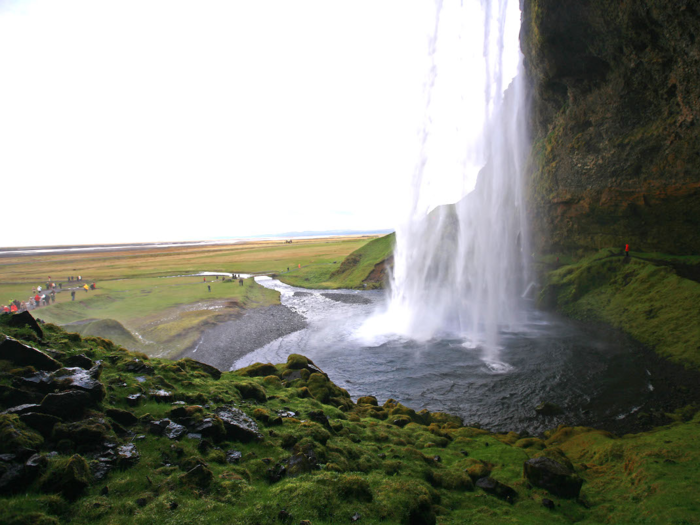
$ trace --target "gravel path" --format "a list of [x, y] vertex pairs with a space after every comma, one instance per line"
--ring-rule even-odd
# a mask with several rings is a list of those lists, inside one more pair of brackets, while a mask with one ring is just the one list
[[269, 343], [278, 338], [305, 328], [307, 324], [302, 316], [282, 305], [276, 305], [268, 307], [246, 310], [241, 318], [220, 324], [206, 331], [195, 345], [181, 354], [180, 357], [188, 357], [213, 366], [223, 371], [228, 371], [234, 362], [248, 353]]

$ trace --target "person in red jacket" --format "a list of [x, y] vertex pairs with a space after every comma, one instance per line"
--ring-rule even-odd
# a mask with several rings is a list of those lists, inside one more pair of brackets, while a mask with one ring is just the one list
[[629, 257], [629, 244], [626, 244], [625, 247], [625, 256], [628, 257]]

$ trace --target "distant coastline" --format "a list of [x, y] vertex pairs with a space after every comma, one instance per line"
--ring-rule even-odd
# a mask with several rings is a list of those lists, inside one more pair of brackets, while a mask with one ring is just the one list
[[191, 241], [126, 243], [82, 245], [62, 245], [15, 247], [0, 247], [0, 257], [9, 257], [90, 252], [101, 252], [131, 250], [149, 250], [153, 249], [237, 244], [254, 241], [270, 241], [288, 239], [312, 239], [317, 238], [387, 234], [394, 230], [384, 230], [354, 231], [345, 230], [289, 232], [278, 234], [222, 238], [200, 241]]

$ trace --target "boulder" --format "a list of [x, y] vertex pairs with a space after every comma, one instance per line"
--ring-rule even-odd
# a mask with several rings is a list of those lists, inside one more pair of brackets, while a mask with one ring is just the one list
[[357, 403], [359, 405], [363, 405], [378, 406], [378, 402], [376, 397], [372, 396], [366, 396], [358, 398]]
[[219, 442], [225, 438], [227, 433], [221, 419], [217, 417], [205, 418], [201, 423], [196, 426], [194, 431], [199, 434], [204, 438], [212, 439], [215, 442]]
[[164, 419], [157, 421], [152, 421], [150, 424], [150, 429], [151, 433], [163, 436], [175, 440], [179, 439], [187, 433], [187, 429], [182, 425], [177, 424], [169, 419]]
[[490, 477], [485, 477], [478, 480], [477, 479], [476, 486], [488, 493], [493, 495], [512, 504], [517, 497], [517, 492], [512, 488]]
[[[28, 412], [20, 415], [20, 419], [24, 424], [40, 433], [45, 438], [51, 437], [54, 426], [62, 421], [60, 418], [51, 415], [38, 412]], [[34, 407], [38, 405], [30, 405]]]
[[117, 459], [116, 457], [117, 465], [121, 468], [126, 468], [135, 464], [140, 459], [140, 455], [134, 444], [128, 444], [117, 447], [116, 451]]
[[39, 324], [33, 317], [30, 312], [26, 311], [12, 315], [8, 321], [8, 326], [20, 328], [23, 327], [28, 327], [37, 335], [39, 339], [43, 339], [44, 337], [43, 331]]
[[222, 372], [218, 369], [210, 365], [194, 360], [190, 358], [185, 358], [180, 360], [186, 367], [189, 370], [198, 370], [203, 372], [209, 375], [216, 380], [220, 379]]
[[62, 418], [76, 418], [81, 416], [87, 408], [93, 405], [93, 400], [88, 393], [80, 390], [68, 390], [68, 391], [57, 393], [52, 393], [45, 396], [41, 403], [40, 412]]
[[53, 375], [49, 372], [43, 371], [39, 371], [31, 375], [24, 377], [17, 377], [13, 379], [13, 386], [22, 389], [30, 390], [46, 394], [54, 391], [57, 387]]
[[171, 392], [166, 391], [162, 389], [156, 390], [149, 390], [149, 396], [157, 402], [164, 403], [172, 403], [173, 399], [173, 396]]
[[33, 366], [35, 369], [52, 371], [61, 368], [61, 364], [57, 361], [43, 352], [37, 349], [24, 344], [12, 338], [0, 334], [0, 360], [7, 360], [18, 366]]
[[144, 397], [143, 394], [137, 393], [126, 396], [126, 400], [128, 405], [133, 407], [138, 406], [138, 405]]
[[65, 440], [70, 440], [79, 445], [93, 446], [103, 443], [107, 437], [107, 435], [111, 429], [104, 419], [90, 418], [74, 422], [56, 424], [53, 430], [53, 437], [55, 441]]
[[48, 492], [61, 493], [69, 500], [74, 500], [81, 495], [85, 488], [89, 485], [91, 478], [91, 474], [89, 466], [86, 460], [82, 456], [75, 454], [66, 462], [57, 464], [42, 481], [41, 486], [44, 491]]
[[524, 463], [524, 474], [530, 483], [538, 487], [543, 488], [553, 494], [565, 498], [577, 498], [580, 492], [583, 480], [580, 478], [568, 468], [560, 463], [548, 457], [538, 457], [529, 460]]
[[81, 390], [88, 393], [94, 401], [98, 403], [104, 399], [106, 392], [103, 384], [95, 379], [95, 376], [99, 377], [101, 370], [101, 365], [98, 365], [89, 370], [77, 367], [63, 368], [53, 373], [54, 380], [59, 389], [63, 390], [72, 389]]
[[254, 420], [249, 417], [239, 409], [231, 407], [222, 407], [216, 410], [216, 414], [221, 420], [225, 428], [227, 437], [230, 439], [242, 442], [248, 442], [254, 440], [261, 441], [263, 436]]
[[10, 408], [2, 412], [2, 414], [14, 414], [19, 415], [31, 412], [35, 410], [40, 405], [36, 404], [22, 404]]
[[25, 404], [36, 404], [40, 403], [44, 396], [43, 394], [23, 389], [5, 385], [0, 385], [0, 405], [10, 407]]
[[124, 410], [120, 409], [110, 408], [105, 411], [106, 415], [121, 425], [128, 426], [134, 425], [138, 422], [138, 418], [131, 412]]
[[242, 457], [242, 452], [235, 450], [228, 450], [226, 453], [226, 459], [227, 463], [231, 464], [235, 464], [239, 463]]
[[180, 478], [183, 483], [195, 487], [203, 489], [208, 487], [213, 480], [213, 473], [206, 466], [199, 464], [190, 470]]
[[94, 366], [93, 361], [84, 354], [80, 354], [67, 357], [64, 361], [65, 365], [69, 367], [79, 367], [88, 370]]

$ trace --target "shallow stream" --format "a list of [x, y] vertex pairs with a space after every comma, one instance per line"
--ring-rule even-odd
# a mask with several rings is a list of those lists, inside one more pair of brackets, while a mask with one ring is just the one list
[[[293, 287], [267, 277], [256, 277], [258, 283], [281, 293], [282, 304], [304, 316], [309, 324], [306, 328], [280, 338], [236, 361], [232, 370], [257, 362], [284, 363], [290, 353], [300, 353], [310, 358], [353, 397], [375, 395], [382, 404], [389, 397], [417, 410], [442, 411], [460, 416], [466, 424], [478, 423], [484, 428], [495, 431], [524, 430], [534, 433], [563, 424], [593, 424], [604, 420], [613, 421], [636, 416], [635, 412], [654, 394], [654, 379], [639, 346], [629, 338], [614, 330], [595, 329], [533, 310], [526, 325], [516, 333], [501, 333], [501, 347], [497, 360], [486, 358], [485, 351], [476, 344], [454, 339], [439, 339], [421, 343], [394, 337], [368, 337], [359, 329], [385, 301], [383, 292], [347, 290], [311, 290]], [[561, 415], [544, 417], [536, 414], [535, 407], [544, 401], [558, 404], [565, 411]]]

